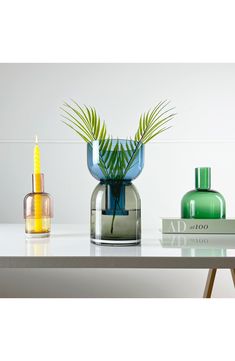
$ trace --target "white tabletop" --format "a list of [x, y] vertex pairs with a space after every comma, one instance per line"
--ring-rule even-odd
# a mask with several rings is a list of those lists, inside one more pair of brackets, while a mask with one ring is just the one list
[[98, 246], [91, 243], [89, 235], [89, 228], [77, 225], [53, 225], [53, 229], [50, 238], [32, 239], [27, 239], [24, 232], [24, 224], [0, 224], [0, 267], [3, 268], [235, 268], [235, 235], [197, 235], [187, 235], [183, 234], [179, 235], [162, 235], [159, 231], [155, 230], [143, 232], [143, 238], [140, 246], [125, 246], [121, 247], [113, 246]]

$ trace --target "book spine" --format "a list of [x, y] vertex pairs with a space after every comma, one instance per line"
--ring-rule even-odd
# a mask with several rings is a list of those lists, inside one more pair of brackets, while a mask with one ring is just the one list
[[221, 219], [215, 220], [216, 219], [211, 220], [193, 219], [162, 219], [162, 233], [175, 234], [185, 233], [192, 234], [235, 234], [235, 220], [219, 220]]

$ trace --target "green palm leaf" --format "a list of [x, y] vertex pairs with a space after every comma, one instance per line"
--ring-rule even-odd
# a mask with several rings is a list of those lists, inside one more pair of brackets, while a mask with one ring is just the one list
[[107, 133], [105, 122], [102, 122], [95, 109], [95, 108], [85, 106], [81, 107], [76, 101], [72, 100], [72, 105], [64, 101], [63, 107], [59, 108], [63, 111], [62, 117], [67, 120], [62, 122], [75, 131], [76, 133], [80, 135], [82, 139], [86, 142], [92, 142], [96, 140], [105, 140]]
[[166, 100], [160, 102], [151, 110], [146, 113], [142, 114], [139, 121], [139, 126], [135, 135], [135, 141], [145, 144], [164, 131], [171, 127], [164, 127], [169, 121], [173, 119], [176, 113], [172, 113], [173, 108], [167, 108], [170, 102]]

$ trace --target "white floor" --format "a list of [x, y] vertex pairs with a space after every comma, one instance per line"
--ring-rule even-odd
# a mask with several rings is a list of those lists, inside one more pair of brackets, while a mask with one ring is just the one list
[[[202, 296], [207, 274], [207, 270], [101, 270], [92, 270], [82, 269], [78, 270], [60, 269], [55, 270], [41, 269], [12, 269], [10, 270], [0, 269], [0, 297], [96, 297], [188, 297], [193, 298]], [[217, 298], [224, 297], [235, 297], [235, 291], [230, 271], [228, 270], [219, 270], [217, 273], [213, 292], [212, 296]]]

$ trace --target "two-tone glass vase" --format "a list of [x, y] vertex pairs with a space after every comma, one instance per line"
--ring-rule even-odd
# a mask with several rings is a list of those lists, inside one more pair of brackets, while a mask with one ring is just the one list
[[97, 244], [128, 245], [138, 244], [141, 240], [141, 202], [139, 194], [132, 182], [142, 171], [144, 164], [144, 145], [139, 142], [132, 140], [107, 139], [100, 141], [95, 141], [87, 144], [87, 162], [90, 173], [100, 182], [94, 190], [91, 199], [90, 230], [91, 241]]

